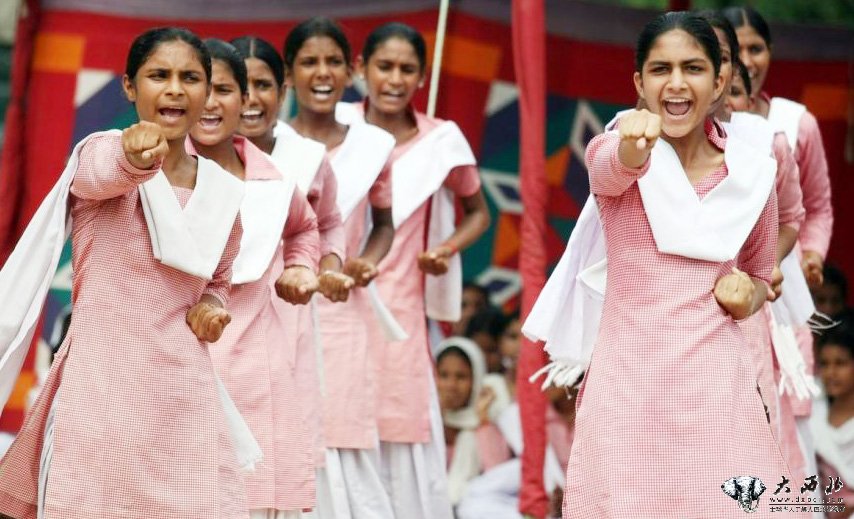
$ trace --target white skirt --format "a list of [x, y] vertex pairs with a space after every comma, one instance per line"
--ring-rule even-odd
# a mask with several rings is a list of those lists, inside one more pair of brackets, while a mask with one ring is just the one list
[[446, 454], [443, 428], [436, 389], [430, 367], [431, 389], [430, 407], [431, 439], [429, 443], [410, 443], [380, 442], [381, 475], [393, 509], [394, 515], [397, 519], [454, 519], [448, 488], [446, 465]]
[[394, 519], [391, 505], [379, 473], [379, 458], [378, 451], [374, 449], [326, 449], [326, 466], [317, 471], [317, 507], [311, 512], [302, 515], [307, 519]]

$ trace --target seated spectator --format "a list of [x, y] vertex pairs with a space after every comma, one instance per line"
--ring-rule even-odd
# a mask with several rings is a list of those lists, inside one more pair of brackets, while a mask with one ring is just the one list
[[476, 314], [472, 316], [465, 330], [465, 336], [473, 341], [479, 346], [485, 357], [487, 373], [503, 373], [502, 358], [499, 345], [500, 338], [505, 326], [506, 319], [502, 311], [493, 307], [486, 307]]
[[822, 285], [816, 288], [811, 289], [815, 306], [817, 310], [829, 316], [835, 320], [848, 322], [850, 323], [852, 315], [851, 309], [847, 307], [848, 287], [847, 279], [841, 270], [831, 265], [825, 265], [823, 271], [823, 276], [824, 280]]
[[[521, 455], [523, 447], [521, 424], [518, 405], [514, 403], [506, 408], [495, 421], [504, 438], [517, 457], [491, 468], [470, 482], [456, 510], [458, 519], [523, 519], [518, 510], [518, 496], [521, 486]], [[546, 391], [550, 404], [546, 413], [547, 446], [544, 467], [545, 490], [551, 498], [551, 509], [549, 517], [561, 517], [562, 490], [574, 434], [575, 406], [575, 390], [551, 387]]]
[[491, 389], [481, 387], [486, 373], [484, 357], [479, 347], [471, 340], [460, 337], [452, 337], [441, 342], [436, 352], [437, 387], [447, 446], [448, 483], [452, 504], [456, 505], [463, 494], [470, 480], [487, 470], [511, 457], [511, 453], [499, 430], [489, 419], [489, 407], [496, 396]]
[[458, 322], [451, 324], [450, 336], [464, 336], [470, 320], [476, 314], [490, 306], [489, 293], [487, 289], [472, 282], [464, 282], [462, 292], [461, 318]]
[[825, 396], [815, 400], [810, 421], [810, 426], [818, 459], [820, 480], [828, 497], [841, 498], [846, 506], [846, 511], [839, 514], [828, 512], [826, 516], [830, 519], [846, 518], [854, 516], [854, 492], [851, 485], [854, 485], [854, 334], [850, 328], [843, 327], [829, 331], [819, 342], [818, 371], [824, 387]]

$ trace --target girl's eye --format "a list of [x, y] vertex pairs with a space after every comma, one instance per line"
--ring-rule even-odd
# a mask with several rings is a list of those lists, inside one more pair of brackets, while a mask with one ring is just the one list
[[749, 49], [751, 54], [759, 54], [763, 52], [764, 50], [764, 46], [760, 45], [753, 45], [749, 47]]

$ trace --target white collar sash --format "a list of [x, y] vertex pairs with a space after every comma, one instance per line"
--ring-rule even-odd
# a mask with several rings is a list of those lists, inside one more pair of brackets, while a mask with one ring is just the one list
[[299, 188], [304, 194], [308, 194], [310, 188], [326, 155], [326, 150], [324, 145], [316, 141], [301, 136], [291, 127], [280, 120], [274, 128], [274, 134], [276, 142], [270, 155], [278, 169], [288, 178], [293, 178]]
[[770, 156], [773, 156], [773, 143], [775, 136], [775, 128], [769, 121], [759, 115], [746, 112], [733, 112], [729, 122], [723, 122], [722, 124], [729, 138], [735, 138], [749, 144], [759, 151]]
[[337, 198], [337, 203], [342, 219], [346, 221], [360, 202], [366, 196], [384, 167], [395, 145], [395, 139], [391, 134], [375, 126], [367, 124], [352, 124], [340, 148], [331, 161], [331, 165], [336, 178], [338, 187]]
[[393, 163], [392, 170], [393, 202], [392, 208], [394, 225], [396, 229], [405, 221], [431, 196], [439, 190], [450, 172], [458, 166], [477, 164], [472, 151], [458, 126], [451, 121], [445, 121], [430, 131]]
[[151, 179], [139, 186], [140, 199], [152, 244], [154, 257], [165, 265], [204, 279], [211, 280], [219, 263], [240, 208], [244, 193], [243, 182], [226, 171], [213, 161], [198, 156], [196, 185], [186, 206], [182, 209], [173, 189], [162, 170]]
[[780, 97], [770, 99], [768, 118], [769, 123], [776, 129], [785, 133], [790, 146], [793, 151], [797, 148], [797, 141], [801, 119], [806, 112], [806, 107], [802, 104]]
[[234, 261], [232, 279], [232, 284], [243, 284], [256, 281], [264, 275], [282, 238], [296, 184], [293, 179], [263, 179], [245, 181], [245, 196], [240, 210], [243, 232], [238, 255]]
[[724, 154], [729, 174], [701, 200], [691, 185], [675, 151], [665, 140], [659, 139], [652, 151], [648, 173], [637, 180], [644, 207], [659, 252], [708, 261], [722, 262], [734, 259], [752, 230], [766, 204], [775, 180], [776, 162], [769, 156], [736, 139], [728, 139]]
[[[455, 123], [447, 120], [435, 128], [396, 160], [392, 168], [392, 181], [393, 197], [392, 208], [394, 227], [398, 228], [405, 221], [427, 200], [432, 196], [426, 248], [431, 249], [443, 244], [455, 231], [454, 193], [442, 186], [451, 170], [459, 166], [476, 164], [475, 157], [464, 136]], [[425, 308], [428, 317], [440, 321], [456, 322], [460, 319], [462, 292], [462, 264], [460, 254], [455, 254], [450, 258], [448, 272], [441, 276], [425, 276]]]

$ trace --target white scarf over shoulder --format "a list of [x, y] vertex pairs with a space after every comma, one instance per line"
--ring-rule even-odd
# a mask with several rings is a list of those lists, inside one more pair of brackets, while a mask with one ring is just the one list
[[[330, 162], [338, 184], [337, 204], [343, 220], [347, 220], [362, 200], [367, 197], [371, 188], [387, 163], [389, 157], [395, 146], [395, 139], [391, 134], [358, 118], [350, 120], [348, 132], [340, 148]], [[407, 339], [409, 336], [383, 302], [375, 284], [371, 282], [364, 290], [387, 340], [398, 341]], [[367, 210], [365, 235], [362, 247], [366, 244], [370, 232], [371, 222], [371, 212], [369, 206]]]
[[279, 171], [286, 174], [293, 169], [295, 163], [302, 163], [300, 167], [294, 170], [294, 180], [301, 191], [307, 195], [314, 180], [326, 155], [325, 146], [321, 143], [301, 136], [294, 129], [280, 120], [274, 128], [274, 134], [276, 141], [270, 155]]
[[[409, 148], [392, 166], [392, 180], [393, 198], [392, 209], [395, 228], [399, 227], [426, 201], [432, 197], [427, 242], [428, 250], [439, 246], [452, 235], [455, 229], [454, 193], [443, 187], [443, 183], [453, 169], [460, 166], [476, 165], [476, 160], [468, 142], [457, 125], [451, 121], [445, 121], [436, 127]], [[455, 322], [460, 319], [462, 295], [462, 263], [458, 253], [451, 258], [448, 272], [442, 276], [427, 276], [425, 284], [426, 313], [429, 318], [441, 321]], [[364, 117], [355, 106], [345, 103], [339, 103], [336, 107], [336, 119], [345, 124], [364, 121]]]
[[[409, 150], [396, 160], [392, 168], [393, 204], [393, 220], [396, 228], [409, 218], [427, 199], [432, 197], [427, 240], [428, 250], [443, 244], [455, 231], [454, 193], [442, 185], [453, 168], [476, 164], [476, 159], [467, 141], [457, 125], [450, 121], [445, 121], [415, 143]], [[462, 265], [460, 255], [456, 254], [450, 259], [448, 272], [441, 276], [426, 276], [425, 287], [426, 312], [428, 317], [440, 321], [457, 322], [461, 315], [462, 287]]]
[[[723, 157], [728, 169], [728, 176], [702, 199], [697, 196], [673, 148], [660, 138], [651, 152], [649, 171], [637, 183], [658, 251], [701, 260], [723, 262], [735, 258], [752, 230], [766, 204], [775, 180], [776, 163], [772, 158], [735, 139], [728, 139]], [[546, 372], [545, 387], [553, 383], [560, 385], [573, 385], [588, 365], [598, 333], [606, 284], [606, 246], [595, 197], [591, 196], [587, 201], [577, 222], [562, 258], [543, 289], [521, 331], [530, 339], [544, 341], [552, 362], [532, 376], [532, 381]]]

